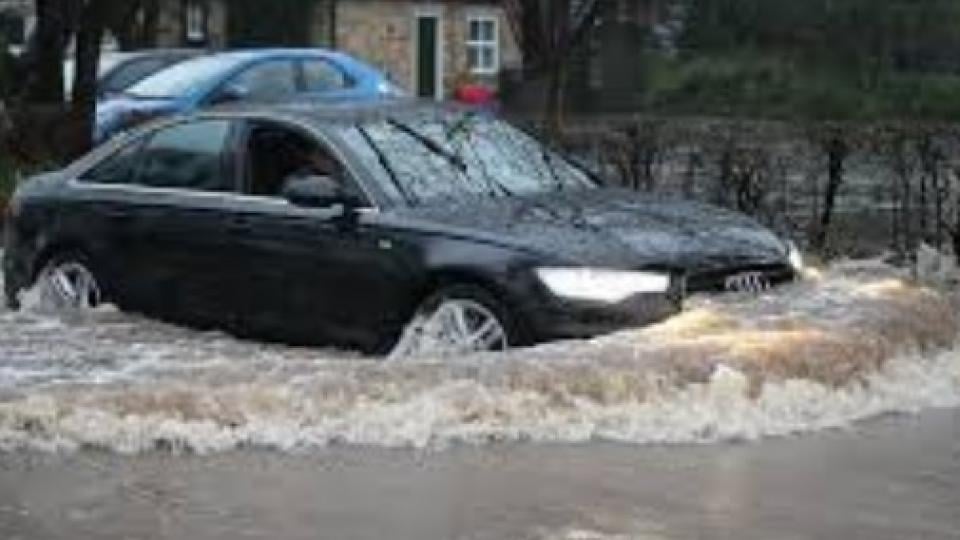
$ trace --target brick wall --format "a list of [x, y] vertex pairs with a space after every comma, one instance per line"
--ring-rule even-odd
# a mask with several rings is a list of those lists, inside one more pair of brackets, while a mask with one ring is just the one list
[[376, 1], [339, 2], [336, 17], [336, 30], [335, 43], [338, 48], [359, 57], [389, 73], [393, 80], [403, 85], [408, 85], [413, 76], [412, 55], [412, 29], [410, 5], [402, 2]]
[[[356, 0], [339, 3], [336, 18], [336, 46], [386, 71], [394, 81], [410, 90], [414, 90], [415, 67], [415, 27], [417, 14], [438, 14], [441, 23], [443, 88], [446, 95], [451, 92], [458, 77], [467, 72], [466, 42], [469, 16], [474, 13], [494, 16], [498, 19], [500, 62], [500, 69], [519, 67], [521, 56], [517, 42], [511, 31], [511, 27], [502, 8], [490, 3], [446, 2], [417, 2], [378, 0]], [[499, 78], [495, 75], [482, 77], [486, 83], [496, 86]]]
[[[436, 14], [440, 18], [442, 41], [442, 68], [444, 93], [449, 95], [459, 78], [467, 73], [467, 51], [468, 19], [473, 14], [493, 16], [498, 20], [499, 64], [501, 69], [520, 68], [521, 53], [504, 11], [496, 2], [473, 1], [419, 2], [400, 0], [354, 0], [337, 2], [335, 17], [331, 18], [329, 0], [318, 0], [312, 12], [304, 15], [309, 18], [309, 46], [330, 46], [332, 33], [337, 48], [363, 59], [389, 73], [393, 81], [410, 90], [414, 90], [415, 64], [415, 28], [417, 15], [423, 13]], [[183, 2], [179, 0], [164, 0], [159, 18], [156, 46], [183, 46]], [[229, 0], [209, 0], [208, 45], [214, 48], [226, 47], [227, 42]], [[495, 87], [499, 84], [498, 75], [472, 76]]]

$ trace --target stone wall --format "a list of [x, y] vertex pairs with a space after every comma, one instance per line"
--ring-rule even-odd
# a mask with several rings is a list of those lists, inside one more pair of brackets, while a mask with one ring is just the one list
[[[517, 68], [522, 64], [520, 50], [503, 9], [496, 5], [487, 3], [437, 2], [426, 3], [380, 0], [357, 0], [339, 3], [336, 16], [336, 44], [338, 48], [365, 60], [389, 73], [394, 81], [410, 90], [414, 90], [415, 68], [415, 27], [417, 14], [436, 14], [440, 18], [442, 41], [443, 90], [448, 96], [459, 77], [467, 72], [466, 43], [469, 17], [475, 13], [490, 14], [498, 18], [500, 69]], [[483, 82], [496, 87], [499, 83], [498, 76], [481, 77]]]

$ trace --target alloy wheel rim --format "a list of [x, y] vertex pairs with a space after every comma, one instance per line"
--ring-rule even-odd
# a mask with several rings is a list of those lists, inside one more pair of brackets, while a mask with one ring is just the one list
[[43, 281], [44, 291], [56, 307], [81, 310], [94, 308], [100, 304], [102, 299], [100, 288], [92, 272], [83, 264], [76, 262], [64, 262], [50, 266], [44, 273], [45, 278]]
[[432, 311], [418, 316], [405, 332], [390, 358], [407, 358], [414, 355], [449, 357], [472, 353], [504, 351], [510, 347], [506, 331], [497, 317], [490, 309], [475, 301], [464, 299], [445, 299]]

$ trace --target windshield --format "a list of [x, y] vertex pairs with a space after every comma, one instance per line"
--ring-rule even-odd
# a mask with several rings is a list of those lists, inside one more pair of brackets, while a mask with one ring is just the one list
[[225, 76], [237, 65], [237, 59], [213, 56], [189, 60], [175, 65], [146, 78], [129, 88], [125, 93], [137, 98], [174, 98], [184, 96], [208, 85], [213, 81]]
[[[129, 57], [121, 53], [119, 54], [105, 54], [100, 57], [98, 68], [98, 76], [100, 78]], [[68, 99], [72, 92], [76, 69], [76, 63], [74, 59], [66, 59], [63, 64], [64, 92]]]
[[502, 197], [594, 187], [586, 174], [530, 136], [504, 122], [491, 117], [472, 113], [458, 113], [409, 118], [393, 118], [351, 126], [342, 134], [352, 147], [360, 149], [360, 156], [375, 175], [383, 190], [401, 203], [414, 205], [438, 199], [455, 199], [467, 196]]

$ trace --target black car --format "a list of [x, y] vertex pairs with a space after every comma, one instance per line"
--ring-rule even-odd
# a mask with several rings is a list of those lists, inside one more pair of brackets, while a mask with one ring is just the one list
[[685, 290], [753, 289], [794, 278], [796, 262], [789, 244], [745, 216], [700, 204], [645, 197], [634, 192], [601, 188], [583, 171], [521, 131], [493, 117], [465, 110], [413, 103], [393, 102], [337, 106], [301, 103], [242, 110], [219, 110], [152, 124], [108, 143], [60, 172], [38, 176], [23, 184], [9, 205], [5, 265], [7, 302], [15, 306], [20, 291], [36, 283], [63, 306], [82, 309], [108, 300], [120, 307], [191, 325], [303, 344], [338, 343], [401, 356], [425, 349], [447, 353], [498, 349], [563, 338], [585, 337], [664, 319], [680, 309]]

